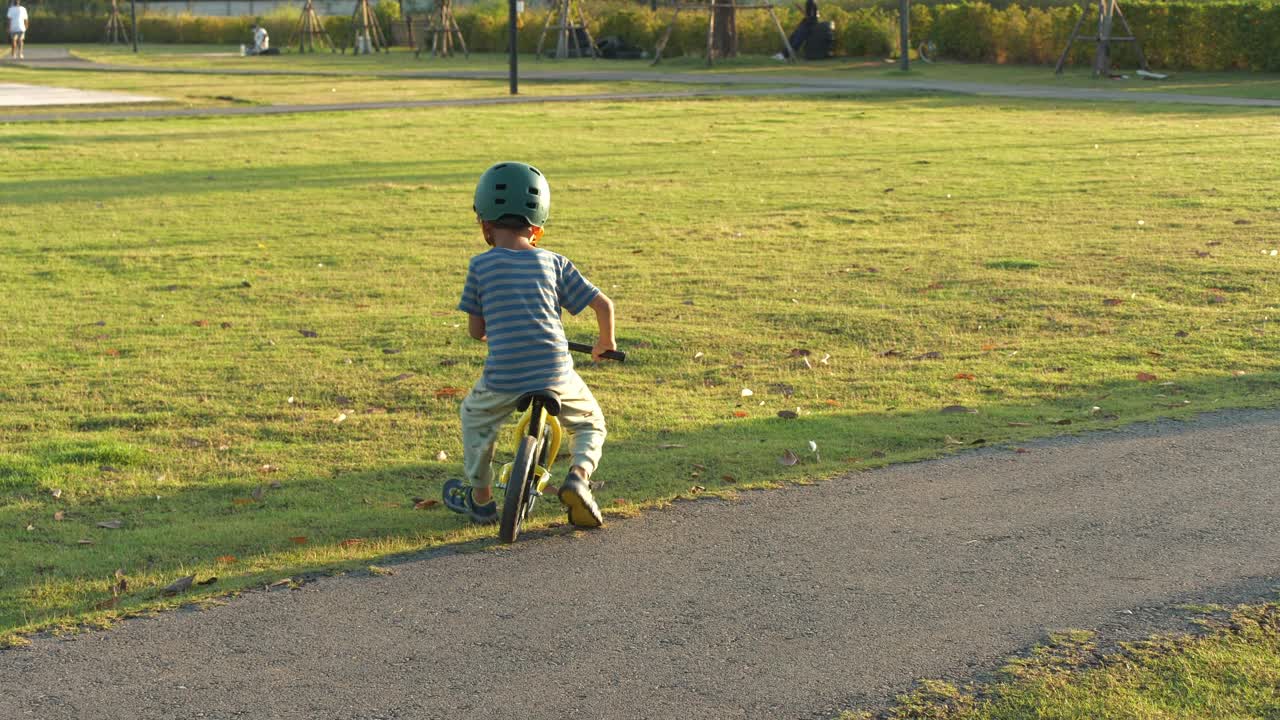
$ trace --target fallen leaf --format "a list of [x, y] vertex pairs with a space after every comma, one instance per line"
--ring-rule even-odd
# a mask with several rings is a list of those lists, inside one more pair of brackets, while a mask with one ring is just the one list
[[620, 506], [629, 504], [629, 500], [622, 498], [615, 498], [613, 501], [614, 504]]
[[118, 605], [120, 599], [117, 595], [113, 595], [91, 606], [96, 610], [105, 610], [112, 609]]
[[216, 560], [217, 564], [228, 565], [233, 564], [237, 562], [236, 556], [232, 555], [219, 556]]
[[1072, 419], [1059, 419], [1061, 420], [1051, 421], [1051, 424], [1060, 425], [1068, 425], [1072, 424]]
[[118, 473], [120, 472], [118, 468], [108, 465], [103, 465], [99, 467], [100, 472], [111, 473]]
[[721, 475], [721, 481], [728, 483], [735, 483], [737, 482], [736, 478], [732, 475], [728, 474]]
[[799, 416], [795, 411], [789, 410], [782, 410], [777, 413], [777, 417], [784, 419], [795, 419]]
[[441, 501], [434, 499], [424, 499], [414, 503], [414, 509], [429, 509], [441, 504]]
[[741, 397], [749, 397], [754, 395], [753, 391], [748, 388], [743, 388], [740, 393]]
[[109, 356], [116, 357], [120, 356], [120, 351], [116, 349], [112, 348], [107, 348], [103, 353]]
[[436, 391], [435, 395], [436, 399], [454, 398], [465, 392], [463, 389], [455, 387], [442, 387]]
[[251, 498], [232, 498], [233, 505], [239, 506], [243, 506], [253, 504], [255, 501]]
[[400, 353], [403, 350], [395, 348], [383, 348], [382, 350], [383, 354], [392, 355]]
[[56, 521], [63, 521], [65, 518], [65, 512], [60, 510], [54, 513], [53, 518]]
[[28, 523], [25, 528], [25, 530], [29, 532], [34, 531], [35, 528], [33, 523]]
[[695, 485], [690, 488], [691, 494], [697, 495], [706, 490], [705, 486]]
[[52, 496], [56, 499], [61, 497], [62, 493], [62, 489], [55, 489], [51, 491]]
[[702, 352], [696, 352], [693, 357], [692, 359], [695, 361], [699, 360], [704, 357], [704, 353]]
[[1113, 298], [1107, 298], [1102, 301], [1104, 306], [1118, 306], [1123, 303], [1123, 299]]
[[288, 538], [292, 543], [300, 545], [307, 543], [307, 537], [303, 536], [296, 536]]
[[1229, 300], [1225, 296], [1221, 295], [1213, 295], [1209, 298], [1208, 302], [1212, 304], [1220, 304], [1225, 303]]
[[945, 444], [956, 445], [963, 445], [966, 443], [964, 441], [958, 440], [948, 435], [943, 437]]
[[201, 320], [192, 321], [194, 326], [201, 327], [206, 327], [210, 324], [208, 320], [201, 319]]
[[338, 545], [343, 548], [349, 548], [358, 546], [363, 544], [364, 540], [361, 538], [350, 538], [340, 542]]
[[232, 323], [224, 321], [220, 323], [221, 330], [222, 329], [230, 329], [233, 327]]
[[109, 529], [120, 529], [123, 525], [123, 521], [118, 519], [111, 520], [98, 522], [97, 527]]
[[1234, 370], [1231, 375], [1238, 377], [1243, 376], [1247, 374], [1247, 372], [1243, 370]]
[[313, 338], [318, 337], [318, 333], [316, 331], [307, 329], [300, 329], [299, 331], [302, 336], [309, 338]]
[[1009, 427], [1031, 427], [1033, 423], [1021, 422], [1008, 422], [1007, 425]]
[[448, 455], [445, 451], [441, 450], [436, 453], [435, 457], [436, 461], [441, 462], [448, 460]]
[[392, 382], [399, 382], [414, 377], [413, 373], [403, 373], [398, 375], [392, 379]]
[[962, 373], [964, 372], [955, 374], [954, 379], [961, 380], [967, 380], [972, 381], [976, 379], [975, 375], [971, 373]]
[[708, 469], [705, 465], [697, 463], [693, 463], [692, 466], [693, 469], [699, 472], [704, 472]]
[[822, 358], [819, 360], [820, 364], [828, 365], [831, 358], [831, 354], [824, 354]]
[[930, 359], [941, 359], [944, 357], [940, 351], [930, 351], [923, 354], [911, 358], [915, 360]]
[[795, 466], [799, 461], [799, 457], [789, 449], [787, 449], [777, 462], [785, 466]]
[[1157, 376], [1156, 375], [1144, 372], [1138, 372], [1136, 376], [1137, 380], [1141, 382], [1151, 382], [1157, 380]]
[[687, 447], [683, 444], [678, 444], [668, 443], [658, 445], [658, 449], [671, 449], [684, 448]]
[[989, 352], [997, 349], [997, 346], [992, 344], [987, 344], [980, 347], [983, 352]]
[[733, 416], [739, 418], [743, 418], [748, 417], [748, 412], [744, 410], [736, 410], [733, 412]]
[[1015, 449], [1015, 453], [1020, 454], [1027, 454], [1031, 452], [1028, 449], [1020, 447], [1016, 448]]
[[979, 410], [960, 405], [950, 405], [941, 409], [941, 414], [977, 414]]
[[899, 357], [901, 354], [899, 350], [893, 349], [889, 349], [879, 353], [879, 357]]
[[168, 596], [172, 596], [186, 591], [191, 587], [195, 579], [195, 575], [189, 575], [176, 580], [162, 590], [162, 594]]
[[78, 540], [78, 544], [83, 545], [91, 545], [95, 542], [91, 539], [83, 538]]
[[875, 450], [869, 455], [873, 458], [880, 459], [886, 457], [886, 452], [879, 450]]
[[801, 348], [794, 348], [789, 351], [790, 357], [795, 358], [807, 357], [811, 355], [811, 351], [807, 349]]
[[265, 495], [267, 490], [266, 486], [262, 485], [258, 485], [251, 494], [251, 498], [256, 501], [260, 501]]
[[345, 421], [348, 416], [344, 413], [340, 412], [331, 422], [334, 424], [339, 424]]
[[1177, 331], [1174, 336], [1178, 338], [1184, 338], [1189, 336], [1189, 333], [1185, 331]]

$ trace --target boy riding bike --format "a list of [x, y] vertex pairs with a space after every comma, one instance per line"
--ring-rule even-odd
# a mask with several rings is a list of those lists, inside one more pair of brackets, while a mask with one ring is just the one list
[[484, 373], [464, 400], [460, 412], [463, 438], [465, 484], [461, 493], [446, 494], [445, 505], [479, 523], [496, 523], [499, 513], [492, 495], [494, 455], [498, 432], [525, 393], [550, 389], [560, 399], [560, 423], [573, 434], [572, 466], [558, 493], [574, 526], [593, 528], [603, 525], [603, 517], [591, 493], [589, 479], [599, 462], [606, 431], [602, 412], [588, 388], [574, 370], [560, 316], [561, 308], [575, 315], [589, 307], [595, 312], [600, 331], [591, 355], [599, 362], [603, 353], [615, 349], [613, 302], [584, 278], [567, 258], [537, 247], [550, 211], [550, 188], [540, 170], [521, 162], [503, 162], [486, 169], [476, 187], [473, 207], [490, 250], [472, 258], [458, 309], [468, 313], [470, 337], [489, 343]]

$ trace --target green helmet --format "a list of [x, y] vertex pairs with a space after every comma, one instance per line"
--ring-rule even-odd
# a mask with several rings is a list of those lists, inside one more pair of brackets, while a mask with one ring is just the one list
[[473, 208], [482, 221], [495, 221], [504, 216], [509, 215], [524, 217], [531, 226], [544, 227], [549, 215], [550, 205], [550, 188], [543, 174], [531, 165], [514, 161], [497, 163], [486, 170], [479, 180], [475, 191]]

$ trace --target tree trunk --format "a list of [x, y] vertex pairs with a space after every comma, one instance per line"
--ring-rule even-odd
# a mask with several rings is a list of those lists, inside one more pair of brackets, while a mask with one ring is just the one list
[[713, 55], [719, 58], [736, 57], [738, 53], [738, 37], [736, 31], [736, 0], [712, 0], [715, 4], [712, 11], [715, 15], [712, 45]]

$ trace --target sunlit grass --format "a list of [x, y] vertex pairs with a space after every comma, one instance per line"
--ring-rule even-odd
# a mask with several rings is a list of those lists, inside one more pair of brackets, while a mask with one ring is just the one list
[[[936, 455], [981, 440], [991, 443], [1277, 400], [1277, 284], [1275, 116], [1259, 112], [927, 98], [854, 97], [364, 112], [290, 117], [0, 125], [6, 163], [0, 268], [13, 289], [0, 300], [0, 449], [0, 629], [28, 629], [165, 602], [160, 589], [183, 575], [219, 578], [182, 599], [487, 534], [438, 509], [413, 509], [460, 469], [456, 393], [476, 379], [485, 348], [467, 338], [456, 305], [468, 257], [484, 249], [469, 209], [474, 180], [490, 162], [518, 156], [544, 168], [556, 193], [545, 246], [566, 254], [617, 301], [625, 365], [581, 368], [611, 423], [599, 497], [615, 513], [692, 491], [725, 492]], [[591, 338], [590, 319], [568, 320], [574, 338]], [[129, 589], [112, 601], [116, 569]], [[791, 468], [777, 462], [787, 449], [801, 457]], [[546, 503], [540, 523], [561, 517]], [[979, 412], [942, 414], [952, 404]]]

